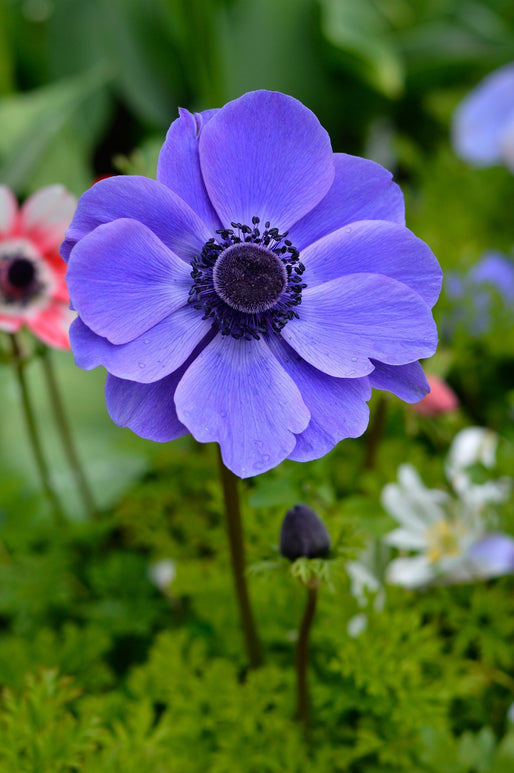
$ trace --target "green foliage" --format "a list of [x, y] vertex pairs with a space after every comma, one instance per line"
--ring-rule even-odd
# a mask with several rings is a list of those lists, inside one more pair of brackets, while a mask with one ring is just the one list
[[[67, 127], [91, 96], [99, 91], [106, 81], [106, 71], [98, 68], [78, 76], [36, 89], [30, 93], [5, 96], [0, 99], [0, 121], [3, 127], [0, 142], [0, 179], [16, 191], [32, 192], [46, 182], [61, 182], [79, 193], [90, 181], [90, 171], [84, 166], [83, 159], [89, 148], [87, 142], [89, 138], [75, 130], [72, 135]], [[35, 174], [35, 179], [29, 181], [30, 176]]]
[[43, 671], [37, 676], [27, 676], [25, 689], [19, 695], [6, 688], [2, 696], [0, 720], [0, 762], [5, 773], [61, 773], [81, 769], [84, 756], [93, 749], [99, 736], [98, 723], [95, 718], [76, 717], [73, 710], [81, 692], [68, 677], [58, 677], [55, 671]]

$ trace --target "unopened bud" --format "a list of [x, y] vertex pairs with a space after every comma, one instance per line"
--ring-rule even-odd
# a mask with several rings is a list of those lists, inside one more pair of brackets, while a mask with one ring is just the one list
[[298, 504], [288, 511], [282, 523], [280, 538], [280, 551], [283, 556], [293, 561], [300, 557], [315, 558], [322, 558], [329, 553], [331, 545], [330, 537], [324, 523], [316, 512], [305, 504]]

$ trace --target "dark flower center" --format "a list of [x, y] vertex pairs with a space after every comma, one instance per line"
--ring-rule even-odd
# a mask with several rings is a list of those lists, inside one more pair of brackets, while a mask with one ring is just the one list
[[238, 311], [248, 313], [258, 313], [271, 309], [279, 298], [287, 283], [287, 275], [285, 267], [280, 258], [261, 245], [244, 243], [233, 245], [221, 253], [213, 269], [213, 278], [214, 288], [222, 300], [229, 306]]
[[24, 256], [23, 254], [4, 254], [0, 259], [0, 301], [9, 304], [14, 303], [24, 305], [33, 299], [40, 292], [42, 285], [38, 279], [36, 266], [33, 260]]
[[203, 311], [205, 319], [212, 319], [215, 329], [226, 335], [249, 340], [278, 333], [288, 321], [298, 315], [294, 307], [301, 303], [301, 291], [306, 285], [300, 280], [305, 266], [300, 262], [298, 250], [287, 239], [287, 233], [281, 234], [266, 221], [263, 232], [259, 228], [259, 218], [253, 217], [252, 226], [231, 223], [233, 229], [223, 229], [217, 232], [218, 238], [211, 238], [204, 246], [200, 255], [193, 259], [191, 276], [193, 280], [189, 301], [196, 308]]
[[7, 280], [13, 288], [21, 289], [27, 289], [33, 281], [35, 277], [35, 268], [32, 262], [25, 258], [16, 258], [9, 266], [7, 270]]

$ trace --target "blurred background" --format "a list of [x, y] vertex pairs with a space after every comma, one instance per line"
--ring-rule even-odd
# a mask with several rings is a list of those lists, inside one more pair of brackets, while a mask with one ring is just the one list
[[79, 195], [95, 177], [119, 171], [120, 157], [140, 147], [151, 159], [180, 105], [195, 110], [219, 106], [249, 90], [259, 88], [281, 90], [302, 100], [317, 114], [330, 133], [335, 150], [372, 155], [396, 169], [401, 177], [413, 172], [448, 136], [448, 120], [457, 101], [486, 74], [513, 58], [514, 9], [510, 0], [361, 0], [358, 4], [349, 0], [145, 0], [2, 0], [0, 7], [0, 177], [22, 195], [57, 179]]
[[[56, 434], [38, 357], [26, 367], [53, 478], [72, 524], [70, 531], [55, 529], [34, 467], [15, 379], [0, 342], [0, 500], [0, 683], [22, 691], [25, 677], [43, 665], [75, 678], [85, 694], [81, 699], [53, 674], [26, 686], [26, 702], [7, 698], [0, 713], [0, 759], [8, 773], [114, 772], [299, 771], [511, 773], [514, 763], [514, 737], [506, 713], [514, 698], [512, 578], [415, 594], [388, 588], [386, 612], [367, 606], [369, 635], [349, 639], [346, 626], [360, 608], [344, 578], [342, 594], [325, 594], [315, 635], [313, 685], [319, 748], [304, 753], [292, 715], [291, 652], [302, 603], [286, 571], [275, 581], [251, 583], [270, 658], [264, 671], [246, 681], [239, 631], [232, 600], [214, 448], [194, 445], [190, 437], [159, 447], [113, 425], [105, 410], [102, 370], [80, 371], [69, 352], [52, 352], [71, 424], [101, 515], [87, 524]], [[514, 459], [514, 314], [501, 282], [476, 280], [475, 269], [490, 252], [503, 256], [512, 273], [514, 177], [506, 167], [475, 168], [458, 157], [452, 143], [452, 121], [457, 105], [488, 73], [514, 60], [514, 2], [508, 0], [62, 0], [0, 0], [0, 182], [11, 187], [21, 200], [43, 186], [60, 182], [78, 196], [103, 175], [133, 173], [154, 176], [159, 149], [180, 105], [196, 111], [219, 106], [249, 90], [263, 88], [288, 92], [312, 109], [329, 132], [334, 150], [366, 156], [390, 168], [406, 197], [407, 225], [433, 249], [446, 275], [436, 313], [441, 345], [424, 370], [449, 384], [456, 398], [452, 409], [425, 416], [390, 395], [372, 397], [370, 430], [361, 438], [342, 442], [327, 457], [307, 464], [286, 463], [243, 485], [249, 563], [273, 557], [283, 513], [299, 500], [317, 507], [345, 558], [355, 558], [371, 536], [378, 540], [395, 524], [380, 505], [381, 491], [407, 459], [417, 467], [428, 487], [445, 488], [444, 460], [457, 431], [474, 424], [491, 429], [502, 438], [498, 451], [498, 475], [512, 475]], [[52, 753], [23, 768], [26, 750], [47, 726], [75, 733], [68, 752], [57, 729]], [[513, 497], [491, 522], [514, 535]], [[110, 732], [99, 739], [88, 723], [94, 714]], [[149, 576], [148, 567], [164, 559], [164, 580]], [[509, 745], [503, 763], [495, 757], [502, 739]]]

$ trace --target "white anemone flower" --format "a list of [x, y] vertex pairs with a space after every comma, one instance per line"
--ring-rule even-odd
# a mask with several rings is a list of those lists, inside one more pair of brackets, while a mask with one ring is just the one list
[[514, 572], [514, 540], [506, 534], [488, 532], [486, 509], [492, 505], [497, 505], [508, 497], [512, 480], [505, 478], [478, 484], [473, 481], [470, 468], [478, 463], [490, 469], [494, 466], [498, 437], [489, 430], [476, 427], [464, 429], [455, 437], [447, 457], [446, 474], [456, 496], [451, 496], [447, 491], [426, 488], [417, 470], [411, 464], [403, 464], [398, 471], [398, 482], [385, 485], [382, 494], [382, 505], [401, 525], [384, 537], [386, 544], [415, 555], [402, 556], [392, 561], [387, 568], [386, 577], [388, 582], [410, 588], [424, 587], [436, 582], [465, 582]]

